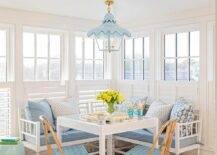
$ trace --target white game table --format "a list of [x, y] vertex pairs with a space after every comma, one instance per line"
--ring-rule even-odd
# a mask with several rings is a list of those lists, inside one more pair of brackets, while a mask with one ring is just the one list
[[134, 119], [126, 120], [122, 122], [120, 122], [109, 124], [100, 124], [92, 122], [89, 122], [83, 119], [81, 119], [78, 115], [77, 117], [73, 116], [61, 116], [57, 118], [57, 133], [60, 138], [61, 136], [61, 128], [65, 127], [74, 129], [79, 130], [97, 135], [99, 136], [99, 154], [101, 155], [105, 155], [106, 149], [106, 143], [105, 145], [106, 138], [108, 139], [107, 144], [107, 153], [108, 155], [112, 155], [114, 151], [113, 146], [113, 144], [112, 135], [129, 131], [131, 131], [148, 128], [153, 128], [155, 132], [154, 131], [154, 136], [156, 136], [158, 132], [158, 119], [156, 118], [148, 118]]

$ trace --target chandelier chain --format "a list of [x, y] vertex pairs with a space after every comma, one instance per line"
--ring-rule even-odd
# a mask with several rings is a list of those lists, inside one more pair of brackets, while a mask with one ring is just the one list
[[105, 0], [105, 4], [107, 5], [107, 10], [110, 14], [111, 9], [111, 5], [115, 4], [114, 3], [114, 1], [112, 0]]

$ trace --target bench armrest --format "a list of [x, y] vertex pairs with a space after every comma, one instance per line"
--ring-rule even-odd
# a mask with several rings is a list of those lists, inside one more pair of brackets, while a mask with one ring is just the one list
[[25, 119], [20, 119], [20, 136], [23, 141], [25, 137], [25, 136], [29, 136], [35, 139], [37, 147], [38, 146], [40, 146], [40, 122], [38, 121], [36, 122]]
[[178, 134], [178, 137], [181, 139], [188, 138], [194, 136], [198, 136], [200, 132], [200, 121], [198, 120], [196, 121], [189, 122], [183, 123], [177, 123], [177, 127], [176, 134]]

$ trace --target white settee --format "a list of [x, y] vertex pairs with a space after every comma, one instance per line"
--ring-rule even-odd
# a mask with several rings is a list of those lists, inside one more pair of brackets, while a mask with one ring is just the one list
[[[40, 134], [41, 123], [38, 121], [32, 121], [25, 118], [24, 109], [21, 110], [20, 129], [20, 136], [23, 141], [25, 147], [31, 150], [32, 150], [38, 154], [41, 152], [46, 150], [45, 138], [44, 134]], [[66, 128], [63, 132], [62, 139], [62, 145], [65, 146], [81, 144], [84, 144], [92, 142], [98, 141], [98, 137], [95, 135], [91, 134], [81, 131], [71, 129], [71, 130]], [[48, 100], [49, 103], [53, 112], [56, 117], [58, 116], [69, 115], [78, 114], [79, 112], [78, 104], [69, 99], [62, 101], [60, 101]], [[54, 149], [57, 145], [53, 144], [52, 146]], [[97, 152], [93, 152], [89, 154], [97, 154]], [[53, 143], [52, 137], [50, 140], [51, 143]]]

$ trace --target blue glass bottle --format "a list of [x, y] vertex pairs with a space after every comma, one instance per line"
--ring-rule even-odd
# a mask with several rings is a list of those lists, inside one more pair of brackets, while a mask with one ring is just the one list
[[133, 118], [134, 112], [133, 108], [129, 107], [128, 106], [127, 113], [127, 114], [129, 118]]

